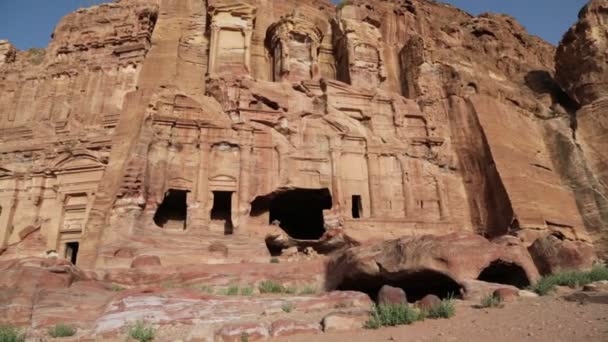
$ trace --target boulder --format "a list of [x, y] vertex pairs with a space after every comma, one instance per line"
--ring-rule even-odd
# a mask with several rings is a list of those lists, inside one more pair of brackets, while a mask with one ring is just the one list
[[379, 292], [378, 291], [377, 300], [378, 304], [400, 304], [407, 305], [407, 299], [406, 294], [404, 290], [400, 288], [394, 287], [387, 285], [383, 285]]
[[441, 304], [441, 299], [435, 295], [431, 294], [424, 296], [420, 301], [419, 300], [416, 304], [416, 305], [420, 310], [427, 311]]
[[592, 245], [581, 241], [572, 241], [561, 238], [561, 235], [549, 234], [536, 240], [528, 249], [540, 273], [544, 275], [559, 272], [571, 270], [586, 270], [591, 268], [596, 258], [596, 256]]
[[467, 280], [462, 282], [464, 290], [464, 299], [478, 301], [490, 295], [494, 294], [495, 291], [499, 289], [509, 289], [513, 291], [519, 290], [515, 287], [509, 286], [502, 284], [492, 283], [476, 280]]
[[503, 302], [507, 302], [515, 300], [519, 295], [519, 291], [518, 289], [503, 287], [495, 290], [494, 289], [493, 296], [497, 298], [498, 298]]

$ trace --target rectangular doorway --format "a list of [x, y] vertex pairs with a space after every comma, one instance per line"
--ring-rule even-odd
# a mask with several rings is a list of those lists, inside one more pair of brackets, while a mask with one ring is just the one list
[[361, 196], [359, 195], [352, 195], [352, 202], [351, 206], [352, 214], [352, 218], [361, 218], [362, 214], [362, 203]]
[[79, 243], [77, 242], [67, 242], [65, 246], [65, 258], [71, 262], [72, 264], [76, 265], [77, 258], [79, 247]]
[[213, 206], [211, 212], [211, 220], [215, 220], [224, 221], [224, 235], [231, 235], [233, 232], [233, 226], [231, 218], [232, 210], [232, 196], [233, 192], [227, 191], [213, 191]]

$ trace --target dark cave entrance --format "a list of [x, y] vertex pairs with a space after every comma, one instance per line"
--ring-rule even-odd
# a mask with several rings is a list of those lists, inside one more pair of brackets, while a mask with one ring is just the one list
[[77, 242], [67, 242], [65, 246], [65, 258], [71, 262], [72, 264], [76, 265], [79, 247], [79, 243]]
[[166, 193], [163, 201], [157, 209], [153, 219], [156, 225], [162, 228], [181, 230], [186, 229], [187, 211], [187, 191], [183, 190], [169, 189]]
[[456, 298], [460, 297], [462, 287], [453, 279], [449, 276], [437, 271], [429, 270], [420, 270], [411, 272], [401, 272], [397, 274], [387, 274], [374, 277], [361, 277], [345, 279], [337, 289], [342, 291], [349, 290], [358, 291], [367, 293], [373, 300], [377, 301], [377, 296], [378, 292], [383, 285], [388, 285], [401, 288], [405, 291], [408, 302], [413, 303], [432, 293], [442, 299], [451, 297]]
[[325, 231], [323, 214], [323, 210], [332, 208], [332, 198], [328, 189], [291, 189], [270, 194], [270, 195], [257, 197], [252, 203], [251, 216], [257, 216], [267, 211], [269, 212], [269, 224], [278, 224], [291, 238], [302, 240], [317, 240], [321, 238]]
[[524, 269], [520, 266], [514, 263], [511, 263], [500, 260], [495, 260], [481, 272], [477, 279], [483, 281], [487, 282], [511, 285], [515, 286], [519, 288], [524, 288], [530, 285], [530, 282]]
[[232, 211], [232, 196], [233, 192], [229, 191], [213, 191], [213, 205], [210, 216], [212, 220], [217, 220], [224, 221], [224, 234], [227, 235], [233, 234]]
[[353, 218], [361, 218], [362, 208], [362, 203], [361, 196], [359, 195], [352, 195], [351, 211], [352, 217]]

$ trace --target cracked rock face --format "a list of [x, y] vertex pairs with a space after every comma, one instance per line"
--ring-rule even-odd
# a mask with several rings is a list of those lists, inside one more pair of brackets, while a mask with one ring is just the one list
[[570, 96], [577, 101], [580, 107], [571, 112], [575, 125], [576, 142], [581, 155], [573, 160], [575, 165], [567, 174], [566, 178], [573, 186], [587, 227], [596, 242], [596, 248], [601, 255], [606, 256], [608, 252], [608, 170], [608, 118], [605, 112], [608, 101], [607, 85], [608, 79], [607, 58], [605, 52], [608, 45], [606, 20], [608, 19], [608, 1], [600, 0], [592, 0], [579, 12], [579, 20], [564, 36], [557, 50], [556, 57], [556, 77], [559, 83]]

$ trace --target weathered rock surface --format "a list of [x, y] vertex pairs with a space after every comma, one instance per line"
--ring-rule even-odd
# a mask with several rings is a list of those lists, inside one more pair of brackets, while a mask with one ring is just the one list
[[[372, 302], [366, 294], [352, 292], [230, 298], [188, 288], [254, 286], [265, 280], [314, 291], [359, 289], [375, 297], [382, 284], [403, 288], [412, 303], [429, 294], [471, 296], [507, 284], [522, 287], [548, 272], [585, 267], [595, 258], [593, 247], [606, 255], [608, 218], [605, 94], [605, 14], [608, 0], [592, 0], [557, 49], [525, 31], [512, 17], [494, 14], [471, 15], [447, 5], [427, 0], [387, 1], [350, 0], [338, 8], [329, 1], [121, 0], [70, 13], [59, 22], [47, 49], [16, 50], [8, 41], [0, 41], [0, 270], [11, 276], [0, 279], [0, 320], [31, 327], [34, 338], [52, 324], [75, 320], [83, 338], [95, 333], [110, 341], [134, 319], [145, 319], [156, 325], [200, 324], [200, 338], [239, 339], [244, 332], [250, 339], [310, 329], [335, 306], [368, 309]], [[356, 328], [362, 321], [341, 312], [324, 318], [325, 331]], [[277, 321], [285, 300], [298, 313], [319, 312], [313, 321]], [[182, 339], [190, 332], [166, 331]]]
[[567, 183], [571, 184], [577, 197], [577, 202], [588, 230], [593, 236], [598, 253], [605, 259], [608, 255], [608, 117], [605, 110], [608, 105], [608, 72], [606, 50], [608, 43], [606, 35], [608, 28], [605, 24], [608, 0], [591, 0], [579, 13], [579, 20], [564, 36], [558, 47], [556, 55], [556, 79], [566, 92], [577, 102], [577, 106], [569, 111], [576, 136], [577, 146], [573, 153], [563, 153], [571, 149], [562, 142], [558, 144], [562, 152], [562, 156]]
[[406, 294], [403, 289], [387, 285], [383, 285], [380, 289], [377, 295], [377, 300], [378, 304], [407, 304], [407, 299]]
[[[23, 242], [33, 229], [39, 229], [44, 246], [27, 254], [56, 253], [86, 268], [127, 267], [140, 255], [157, 255], [162, 265], [179, 265], [194, 260], [203, 263], [259, 262], [292, 247], [324, 254], [366, 242], [414, 234], [480, 233], [492, 238], [513, 234], [530, 244], [543, 233], [558, 232], [570, 241], [592, 242], [584, 227], [590, 224], [579, 193], [561, 163], [554, 140], [563, 138], [567, 146], [576, 146], [561, 90], [552, 80], [554, 47], [530, 35], [509, 16], [490, 14], [473, 17], [450, 6], [423, 0], [413, 0], [405, 3], [353, 1], [339, 8], [324, 0], [303, 4], [294, 0], [278, 2], [212, 0], [175, 2], [123, 0], [73, 12], [58, 24], [48, 49], [17, 52], [6, 40], [0, 43], [1, 64], [0, 139], [0, 250]], [[583, 157], [576, 170], [594, 169]]]
[[574, 241], [570, 241], [561, 239], [557, 236], [553, 235], [548, 235], [538, 239], [529, 247], [529, 251], [539, 272], [544, 275], [559, 272], [571, 270], [587, 270], [591, 268], [596, 260], [596, 256], [594, 252], [593, 247], [587, 244]]
[[528, 252], [523, 244], [505, 244], [493, 243], [480, 236], [473, 234], [456, 233], [439, 237], [435, 236], [408, 237], [365, 246], [350, 248], [329, 262], [327, 274], [328, 288], [358, 290], [373, 294], [384, 284], [390, 284], [404, 289], [409, 300], [417, 300], [430, 293], [443, 297], [461, 294], [464, 281], [477, 279], [490, 282], [507, 284], [522, 287], [529, 285], [539, 278], [538, 272]]

